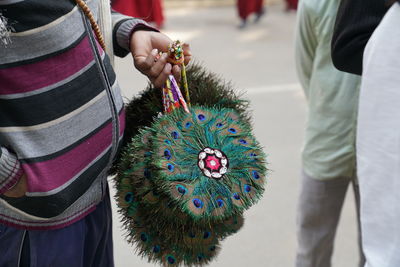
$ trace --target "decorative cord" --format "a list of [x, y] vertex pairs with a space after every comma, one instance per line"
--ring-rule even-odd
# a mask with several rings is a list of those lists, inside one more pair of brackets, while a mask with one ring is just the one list
[[98, 41], [100, 45], [103, 49], [105, 52], [106, 48], [106, 47], [104, 39], [99, 27], [90, 9], [84, 0], [75, 0], [75, 1], [77, 4], [82, 10], [86, 16], [89, 20], [94, 31]]

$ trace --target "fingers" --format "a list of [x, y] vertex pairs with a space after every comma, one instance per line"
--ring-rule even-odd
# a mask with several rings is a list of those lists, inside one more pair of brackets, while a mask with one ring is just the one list
[[191, 56], [185, 56], [185, 60], [184, 64], [187, 65], [188, 65], [192, 58]]
[[161, 88], [164, 84], [166, 81], [168, 77], [171, 73], [172, 69], [172, 65], [169, 63], [167, 63], [160, 74], [159, 73], [158, 77], [153, 80], [151, 80], [153, 84], [156, 88]]
[[[162, 87], [170, 74], [172, 73], [176, 80], [179, 81], [181, 80], [181, 67], [177, 65], [173, 66], [169, 63], [167, 63], [168, 54], [164, 53], [160, 56], [158, 55], [159, 49], [154, 49], [150, 51], [149, 48], [146, 56], [146, 49], [139, 50], [140, 46], [136, 45], [136, 50], [134, 54], [134, 63], [136, 68], [142, 73], [148, 77], [152, 84], [156, 87]], [[171, 40], [167, 36], [154, 33], [153, 32], [154, 38], [151, 38], [153, 44], [149, 47], [167, 47]], [[182, 46], [184, 54], [184, 64], [187, 65], [191, 61], [192, 57], [191, 50], [189, 44], [185, 43]], [[141, 36], [136, 35], [137, 38]], [[148, 48], [148, 44], [146, 47]]]
[[168, 55], [165, 53], [163, 53], [160, 58], [152, 63], [153, 64], [151, 68], [149, 69], [148, 74], [149, 78], [152, 79], [156, 79], [161, 73], [165, 67], [167, 60]]
[[184, 64], [186, 65], [191, 61], [192, 55], [190, 47], [190, 45], [186, 43], [185, 42], [182, 46], [182, 47], [184, 51], [184, 57], [185, 61]]
[[181, 69], [178, 65], [174, 65], [172, 69], [172, 73], [175, 78], [178, 82], [181, 80]]
[[165, 82], [172, 71], [172, 64], [167, 63], [167, 59], [168, 55], [165, 53], [158, 58], [158, 49], [153, 49], [149, 56], [145, 57], [135, 57], [135, 65], [138, 70], [148, 77], [152, 84], [156, 87], [162, 87]]
[[134, 56], [134, 63], [136, 68], [141, 72], [146, 75], [146, 74], [153, 66], [158, 54], [158, 50], [157, 49], [153, 49], [149, 55], [147, 57], [143, 56]]

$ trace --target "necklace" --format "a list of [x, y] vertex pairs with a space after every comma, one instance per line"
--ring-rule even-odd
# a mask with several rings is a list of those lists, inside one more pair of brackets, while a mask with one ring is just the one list
[[94, 31], [96, 36], [99, 43], [103, 49], [104, 51], [106, 48], [106, 47], [104, 39], [99, 27], [90, 9], [84, 0], [75, 0], [75, 1], [77, 4], [82, 10], [86, 16], [89, 20]]

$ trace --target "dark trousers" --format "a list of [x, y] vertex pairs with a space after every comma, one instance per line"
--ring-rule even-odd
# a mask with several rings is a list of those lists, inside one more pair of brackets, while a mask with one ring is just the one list
[[112, 227], [112, 218], [109, 194], [107, 194], [104, 200], [98, 205], [94, 211], [81, 220], [71, 225], [61, 229], [42, 231], [27, 231], [18, 229], [0, 224], [0, 267], [97, 267], [114, 267], [113, 256]]

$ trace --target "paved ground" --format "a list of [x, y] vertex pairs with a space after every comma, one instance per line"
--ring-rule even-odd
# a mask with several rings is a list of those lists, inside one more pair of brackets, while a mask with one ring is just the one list
[[[244, 228], [237, 234], [226, 239], [223, 243], [223, 248], [218, 258], [210, 265], [216, 267], [288, 267], [293, 265], [296, 246], [295, 231], [296, 204], [298, 192], [298, 179], [300, 171], [300, 155], [305, 119], [305, 101], [295, 75], [293, 55], [293, 30], [295, 22], [295, 13], [282, 13], [283, 7], [274, 5], [260, 24], [254, 25], [243, 31], [239, 31], [235, 27], [238, 23], [235, 9], [231, 7], [205, 8], [189, 8], [167, 11], [167, 22], [165, 30], [170, 36], [191, 43], [193, 52], [196, 58], [211, 70], [231, 81], [240, 89], [247, 91], [246, 97], [250, 99], [254, 116], [256, 136], [265, 147], [265, 151], [269, 154], [271, 173], [265, 197], [254, 207], [246, 213], [246, 223]], [[348, 195], [340, 224], [333, 262], [334, 267], [355, 267], [357, 260], [355, 216], [352, 193]], [[154, 266], [134, 255], [134, 249], [123, 240], [117, 213], [114, 220], [115, 256], [117, 267], [139, 267]], [[133, 70], [130, 57], [116, 62], [117, 72], [126, 97], [132, 96], [145, 87], [146, 80]]]

